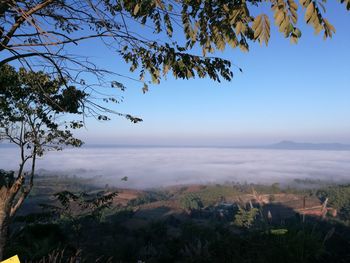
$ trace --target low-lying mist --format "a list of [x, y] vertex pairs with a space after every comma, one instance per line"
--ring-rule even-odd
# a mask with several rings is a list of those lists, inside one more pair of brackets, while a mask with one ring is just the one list
[[[121, 187], [132, 188], [148, 188], [181, 184], [194, 184], [237, 182], [258, 183], [269, 184], [277, 182], [281, 184], [291, 183], [295, 179], [302, 179], [323, 180], [337, 183], [350, 181], [350, 151], [282, 150], [252, 149], [218, 148], [194, 148], [118, 147], [113, 148], [103, 147], [86, 147], [79, 149], [67, 149], [61, 152], [50, 152], [38, 161], [38, 169], [44, 169], [54, 173], [87, 177], [101, 176], [101, 184], [109, 184]], [[11, 148], [0, 148], [0, 169], [11, 169], [16, 170], [18, 166], [17, 149]], [[125, 182], [120, 180], [125, 176], [129, 179]]]

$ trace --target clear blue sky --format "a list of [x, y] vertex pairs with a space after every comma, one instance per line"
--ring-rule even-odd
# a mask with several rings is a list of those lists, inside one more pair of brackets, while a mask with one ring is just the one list
[[[249, 53], [243, 53], [239, 50], [227, 49], [218, 55], [228, 59], [243, 69], [243, 74], [234, 68], [235, 76], [231, 82], [215, 83], [209, 79], [175, 80], [169, 75], [167, 80], [163, 79], [160, 85], [152, 85], [148, 94], [142, 94], [141, 84], [125, 79], [120, 79], [128, 88], [123, 95], [126, 100], [115, 109], [121, 112], [129, 113], [142, 117], [144, 122], [137, 124], [132, 124], [121, 118], [114, 117], [112, 121], [103, 124], [89, 119], [87, 129], [77, 132], [87, 143], [139, 144], [219, 145], [240, 145], [261, 144], [287, 140], [318, 142], [337, 142], [350, 143], [350, 12], [346, 12], [344, 7], [330, 0], [326, 16], [338, 30], [333, 39], [324, 41], [322, 35], [315, 36], [312, 28], [301, 23], [303, 35], [297, 45], [292, 44], [273, 27], [269, 47], [252, 44]], [[89, 52], [94, 56], [93, 60], [117, 72], [132, 76], [128, 71], [128, 66], [116, 55], [98, 43], [90, 43], [78, 47], [81, 52]]]

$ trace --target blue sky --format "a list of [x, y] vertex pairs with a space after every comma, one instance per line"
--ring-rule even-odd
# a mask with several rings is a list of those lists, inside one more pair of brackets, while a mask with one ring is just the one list
[[[167, 79], [162, 79], [161, 84], [150, 86], [150, 92], [142, 95], [141, 84], [127, 79], [117, 79], [129, 87], [123, 95], [125, 99], [123, 103], [117, 106], [116, 110], [142, 117], [144, 121], [138, 124], [132, 124], [121, 118], [115, 117], [109, 122], [100, 123], [92, 119], [87, 121], [87, 128], [76, 133], [88, 143], [192, 145], [240, 145], [263, 144], [286, 140], [317, 142], [337, 142], [350, 143], [350, 55], [349, 51], [350, 41], [350, 13], [333, 0], [328, 2], [326, 16], [338, 30], [333, 38], [324, 41], [321, 35], [315, 36], [312, 28], [303, 23], [303, 17], [299, 18], [303, 35], [298, 44], [293, 45], [279, 33], [276, 27], [272, 29], [269, 47], [251, 44], [249, 54], [229, 48], [215, 55], [229, 59], [244, 70], [243, 74], [233, 67], [235, 75], [231, 82], [216, 83], [208, 79], [176, 80], [169, 75]], [[107, 68], [126, 75], [138, 77], [128, 72], [128, 67], [117, 54], [113, 53], [97, 42], [90, 42], [76, 47], [79, 52], [91, 54], [93, 61]]]
[[[269, 47], [253, 44], [249, 53], [243, 53], [229, 48], [217, 54], [230, 60], [243, 69], [243, 74], [234, 68], [235, 76], [231, 82], [215, 83], [209, 79], [175, 80], [170, 76], [159, 85], [152, 85], [148, 94], [142, 94], [140, 84], [120, 78], [129, 88], [123, 95], [126, 100], [115, 109], [140, 116], [145, 120], [139, 124], [132, 124], [118, 117], [107, 123], [99, 123], [90, 119], [87, 129], [80, 131], [79, 135], [88, 143], [145, 144], [222, 145], [264, 144], [286, 139], [299, 141], [322, 142], [336, 142], [350, 143], [350, 66], [350, 54], [348, 50], [350, 42], [350, 14], [338, 4], [328, 4], [327, 16], [338, 31], [332, 39], [324, 41], [321, 35], [315, 36], [312, 28], [301, 23], [303, 35], [298, 44], [294, 46], [273, 27]], [[128, 74], [126, 65], [116, 56], [110, 56], [101, 46], [99, 52], [95, 52], [95, 60], [119, 72]]]

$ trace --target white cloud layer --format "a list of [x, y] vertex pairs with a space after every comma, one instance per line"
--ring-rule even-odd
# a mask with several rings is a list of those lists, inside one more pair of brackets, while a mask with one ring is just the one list
[[[239, 182], [272, 183], [276, 182], [285, 183], [297, 178], [304, 179], [318, 179], [337, 182], [350, 181], [350, 151], [344, 151], [281, 150], [250, 149], [214, 148], [156, 148], [146, 147], [142, 148], [132, 147], [106, 148], [67, 149], [62, 152], [51, 152], [38, 162], [38, 168], [83, 176], [102, 176], [101, 182], [132, 188], [145, 188], [171, 185], [176, 184], [205, 183], [221, 183], [229, 181]], [[15, 148], [0, 148], [0, 169], [16, 169], [18, 165]], [[124, 175], [129, 178], [127, 182], [119, 181]]]

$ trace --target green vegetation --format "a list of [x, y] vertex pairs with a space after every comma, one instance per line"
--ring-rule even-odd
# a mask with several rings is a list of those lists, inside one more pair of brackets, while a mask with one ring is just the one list
[[[216, 185], [209, 185], [207, 186], [203, 186], [200, 190], [195, 192], [196, 196], [200, 199], [204, 206], [214, 205], [215, 204], [221, 201], [224, 201], [224, 199], [233, 198], [237, 196], [237, 188], [232, 186]], [[192, 196], [192, 193], [185, 193], [184, 196], [188, 195]]]
[[170, 194], [164, 191], [149, 191], [140, 196], [135, 199], [130, 200], [128, 203], [131, 206], [137, 206], [154, 202], [159, 201], [163, 201], [168, 200], [171, 196]]
[[188, 194], [187, 194], [180, 199], [180, 206], [185, 210], [190, 211], [202, 209], [203, 205], [201, 198], [195, 194], [191, 193], [190, 193]]
[[[276, 193], [276, 201], [268, 205], [268, 210], [265, 210], [265, 204], [259, 205], [253, 202], [242, 205], [244, 199], [252, 196], [249, 190], [251, 186], [234, 185], [234, 186], [213, 185], [145, 191], [138, 191], [138, 198], [133, 198], [123, 206], [118, 205], [118, 197], [112, 192], [101, 192], [88, 180], [81, 180], [79, 185], [79, 178], [67, 177], [60, 180], [55, 176], [42, 176], [36, 185], [57, 183], [59, 188], [67, 186], [74, 180], [76, 189], [92, 189], [86, 194], [64, 192], [56, 195], [56, 199], [41, 186], [37, 190], [38, 196], [46, 196], [44, 208], [37, 213], [17, 216], [12, 226], [11, 238], [6, 250], [6, 255], [19, 254], [21, 260], [30, 260], [37, 262], [44, 258], [50, 263], [48, 257], [56, 255], [62, 262], [68, 262], [69, 258], [79, 258], [85, 263], [94, 262], [98, 259], [103, 262], [185, 262], [300, 262], [308, 263], [319, 262], [346, 262], [350, 254], [345, 244], [350, 240], [350, 230], [346, 223], [350, 216], [344, 214], [334, 219], [328, 216], [325, 220], [315, 217], [308, 217], [304, 220], [296, 215], [271, 221], [266, 215], [267, 211], [272, 211], [273, 220], [279, 210], [294, 211], [278, 201], [283, 192]], [[330, 204], [345, 206], [347, 202], [339, 202], [349, 197], [348, 186], [336, 186], [325, 189], [319, 189], [320, 199], [328, 197]], [[237, 209], [228, 206], [232, 197], [242, 197]], [[267, 190], [257, 194], [270, 196], [273, 186], [254, 187]], [[37, 200], [37, 195], [32, 195], [23, 208], [26, 212], [26, 205], [32, 206], [32, 201]], [[221, 217], [219, 213], [225, 213], [225, 208], [232, 212], [229, 218]], [[304, 194], [292, 194], [292, 199], [298, 198], [302, 202]], [[209, 205], [202, 203], [202, 197], [210, 196]]]
[[[273, 230], [269, 232], [244, 232], [240, 234], [234, 233], [228, 228], [222, 225], [215, 225], [205, 226], [187, 222], [180, 223], [176, 228], [172, 227], [168, 221], [150, 222], [146, 227], [133, 230], [128, 229], [117, 224], [118, 228], [112, 232], [105, 232], [116, 226], [111, 221], [100, 229], [93, 225], [83, 225], [83, 229], [90, 227], [91, 234], [84, 233], [84, 238], [90, 240], [90, 244], [82, 244], [85, 248], [82, 252], [83, 258], [88, 262], [94, 262], [98, 256], [105, 261], [109, 258], [113, 258], [112, 262], [136, 262], [140, 260], [147, 262], [266, 262], [326, 262], [330, 259], [327, 254], [334, 251], [327, 251], [327, 242], [324, 243], [325, 234], [315, 230], [315, 226], [311, 224], [292, 224], [288, 226], [288, 231]], [[44, 250], [52, 252], [54, 242], [61, 243], [68, 241], [61, 238], [63, 231], [57, 232], [53, 235], [49, 225], [45, 225], [45, 227], [41, 226], [34, 230], [28, 227], [22, 235], [38, 240], [33, 245], [24, 242], [24, 237], [19, 236], [17, 242], [22, 242], [20, 254], [34, 259], [36, 255], [44, 254]], [[30, 233], [34, 231], [46, 231], [45, 240], [41, 240], [42, 235], [34, 236]], [[71, 247], [67, 249], [73, 255], [77, 252]], [[332, 259], [341, 259], [340, 255]], [[176, 229], [176, 235], [172, 234]]]
[[14, 233], [16, 235], [11, 239], [11, 243], [7, 250], [8, 255], [13, 255], [17, 254], [21, 255], [21, 258], [36, 259], [42, 258], [59, 247], [64, 245], [67, 239], [61, 228], [60, 224], [48, 223], [32, 223], [26, 225]]
[[255, 220], [259, 212], [259, 209], [257, 208], [244, 209], [240, 207], [237, 213], [234, 218], [234, 225], [238, 226], [239, 227], [247, 228], [248, 229], [253, 226]]
[[317, 192], [317, 196], [323, 200], [327, 198], [329, 199], [329, 204], [333, 207], [338, 211], [340, 217], [349, 224], [350, 222], [350, 185], [342, 185], [338, 186], [333, 186], [322, 189], [318, 191]]
[[[0, 260], [6, 242], [9, 222], [21, 206], [33, 188], [37, 159], [50, 150], [62, 150], [64, 146], [77, 147], [82, 146], [82, 141], [73, 136], [72, 130], [81, 128], [83, 124], [81, 117], [84, 103], [89, 95], [73, 86], [67, 86], [65, 79], [57, 79], [41, 71], [37, 72], [28, 71], [22, 67], [18, 70], [8, 65], [2, 65], [0, 69], [0, 120], [0, 141], [10, 142], [18, 147], [19, 167], [15, 174], [1, 172], [1, 176], [5, 176], [6, 180], [1, 179], [0, 196]], [[71, 117], [64, 120], [62, 118], [67, 116]], [[25, 171], [27, 166], [29, 171]]]

